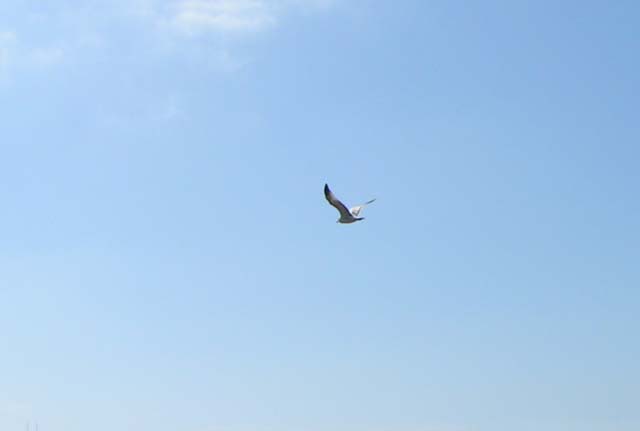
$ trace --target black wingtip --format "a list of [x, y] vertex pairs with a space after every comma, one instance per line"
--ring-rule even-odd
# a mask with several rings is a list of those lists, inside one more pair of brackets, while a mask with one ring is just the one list
[[324, 195], [327, 200], [331, 203], [332, 195], [332, 193], [330, 189], [329, 188], [328, 184], [325, 184], [324, 189]]

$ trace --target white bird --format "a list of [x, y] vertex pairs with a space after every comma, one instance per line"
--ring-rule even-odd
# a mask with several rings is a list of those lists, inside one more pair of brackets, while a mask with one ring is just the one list
[[353, 223], [357, 221], [364, 220], [364, 217], [358, 217], [363, 208], [367, 205], [375, 201], [375, 198], [367, 202], [353, 207], [349, 209], [339, 200], [335, 196], [329, 188], [330, 187], [325, 183], [324, 190], [325, 197], [328, 202], [338, 210], [340, 214], [340, 218], [335, 222], [340, 223], [345, 223], [343, 224]]

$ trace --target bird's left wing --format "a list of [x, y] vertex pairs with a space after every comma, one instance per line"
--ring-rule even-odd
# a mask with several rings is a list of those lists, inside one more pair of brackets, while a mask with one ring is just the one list
[[339, 200], [335, 196], [329, 188], [330, 187], [325, 183], [324, 191], [325, 197], [328, 202], [338, 210], [342, 217], [349, 217], [350, 213], [346, 206]]

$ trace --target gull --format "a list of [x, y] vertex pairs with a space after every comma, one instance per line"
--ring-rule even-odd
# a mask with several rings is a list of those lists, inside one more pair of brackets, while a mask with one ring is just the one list
[[353, 207], [349, 209], [339, 200], [335, 196], [332, 192], [327, 184], [325, 184], [324, 189], [325, 198], [326, 198], [328, 202], [338, 210], [340, 214], [340, 218], [335, 222], [346, 224], [353, 223], [357, 221], [364, 220], [364, 217], [358, 217], [363, 208], [367, 205], [375, 201], [375, 198], [367, 202]]

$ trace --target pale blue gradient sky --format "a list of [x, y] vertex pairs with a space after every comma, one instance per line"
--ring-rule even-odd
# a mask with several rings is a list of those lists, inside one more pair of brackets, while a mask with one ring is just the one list
[[[40, 422], [40, 431], [120, 430], [191, 431], [632, 431], [639, 429], [640, 187], [640, 59], [640, 5], [633, 1], [412, 1], [386, 2], [334, 0], [196, 2], [115, 0], [110, 2], [10, 1], [0, 7], [0, 430], [23, 430], [27, 420]], [[378, 198], [358, 225], [336, 225], [337, 212], [325, 203], [321, 190], [326, 181], [348, 203]]]

